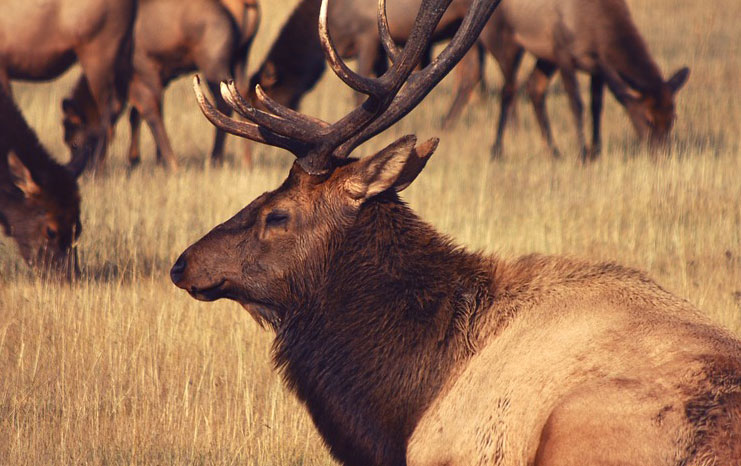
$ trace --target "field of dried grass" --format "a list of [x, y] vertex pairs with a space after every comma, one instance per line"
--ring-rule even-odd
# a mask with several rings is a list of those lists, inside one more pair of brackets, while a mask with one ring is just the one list
[[[204, 464], [307, 465], [332, 463], [304, 410], [282, 384], [270, 363], [271, 336], [233, 302], [198, 303], [169, 282], [168, 268], [183, 249], [262, 192], [276, 187], [286, 174], [292, 157], [273, 148], [257, 148], [255, 168], [248, 172], [241, 162], [239, 141], [229, 140], [230, 164], [214, 170], [206, 164], [213, 131], [196, 107], [187, 79], [177, 82], [166, 95], [166, 123], [183, 168], [173, 176], [154, 166], [152, 141], [145, 135], [144, 162], [133, 174], [126, 170], [127, 124], [119, 124], [106, 174], [82, 180], [84, 231], [80, 243], [84, 277], [72, 286], [39, 282], [27, 269], [8, 240], [0, 237], [0, 463], [5, 464]], [[635, 136], [623, 110], [609, 96], [604, 117], [604, 156], [587, 168], [578, 164], [570, 113], [557, 81], [548, 104], [556, 136], [566, 157], [554, 163], [542, 149], [528, 102], [520, 95], [520, 129], [508, 133], [505, 160], [490, 162], [488, 155], [497, 113], [497, 96], [478, 93], [456, 129], [444, 134], [436, 128], [451, 97], [452, 80], [445, 80], [416, 111], [391, 130], [360, 149], [365, 154], [406, 133], [441, 137], [441, 146], [423, 174], [403, 196], [421, 216], [468, 247], [510, 257], [535, 251], [615, 261], [646, 270], [662, 285], [697, 305], [715, 320], [741, 335], [741, 84], [740, 9], [737, 0], [716, 0], [710, 4], [685, 0], [630, 1], [637, 23], [665, 74], [685, 64], [693, 68], [690, 80], [678, 99], [678, 117], [670, 155], [654, 155], [635, 145]], [[79, 71], [48, 85], [17, 84], [14, 90], [25, 114], [50, 149], [64, 160], [59, 104]], [[352, 106], [351, 95], [328, 74], [304, 103], [303, 111], [331, 120]], [[251, 64], [256, 66], [294, 1], [263, 1], [264, 19]], [[497, 89], [501, 80], [494, 63], [488, 63], [489, 89]]]

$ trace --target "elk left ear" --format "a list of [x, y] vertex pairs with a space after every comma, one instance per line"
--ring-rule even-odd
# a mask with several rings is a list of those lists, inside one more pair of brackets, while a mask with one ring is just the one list
[[681, 89], [686, 82], [688, 78], [690, 73], [690, 69], [688, 67], [684, 67], [679, 70], [667, 81], [667, 85], [670, 89], [673, 95], [680, 89]]
[[11, 152], [8, 155], [8, 164], [12, 180], [15, 186], [21, 190], [26, 198], [29, 198], [41, 194], [41, 189], [33, 179], [29, 170], [15, 154]]
[[405, 172], [410, 160], [415, 152], [416, 136], [410, 135], [401, 138], [374, 155], [362, 159], [347, 166], [348, 170], [344, 182], [344, 188], [353, 200], [365, 200], [391, 188], [395, 188], [399, 182], [404, 188], [411, 182], [424, 164], [417, 160], [410, 166], [419, 166], [419, 170], [415, 171], [410, 168], [410, 172]]

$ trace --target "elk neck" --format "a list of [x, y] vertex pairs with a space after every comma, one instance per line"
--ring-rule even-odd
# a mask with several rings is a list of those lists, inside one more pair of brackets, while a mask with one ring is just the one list
[[604, 41], [605, 46], [603, 52], [606, 56], [606, 62], [611, 64], [625, 81], [633, 88], [642, 94], [657, 95], [661, 92], [664, 82], [660, 70], [650, 54], [646, 44], [637, 29], [626, 6], [625, 11], [616, 11], [614, 17], [618, 18], [612, 28], [608, 28], [603, 32], [609, 36], [608, 40]]
[[448, 378], [476, 350], [479, 320], [493, 304], [493, 260], [461, 249], [420, 219], [393, 193], [387, 192], [369, 201], [361, 209], [353, 225], [330, 245], [325, 275], [315, 292], [288, 315], [278, 331], [276, 343], [276, 364], [283, 369], [288, 383], [306, 404], [319, 430], [338, 459], [353, 464], [403, 464], [407, 441], [422, 413], [437, 395]]

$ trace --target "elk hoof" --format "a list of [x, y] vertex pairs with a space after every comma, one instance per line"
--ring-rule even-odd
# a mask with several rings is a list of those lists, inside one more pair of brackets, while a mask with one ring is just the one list
[[490, 155], [491, 160], [499, 160], [503, 159], [503, 150], [501, 144], [496, 144], [491, 148]]

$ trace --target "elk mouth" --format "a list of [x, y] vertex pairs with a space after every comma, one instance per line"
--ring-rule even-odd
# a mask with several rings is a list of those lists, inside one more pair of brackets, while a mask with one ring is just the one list
[[192, 286], [187, 290], [192, 297], [198, 300], [210, 302], [227, 296], [227, 291], [225, 286], [226, 282], [226, 278], [215, 284], [215, 285], [203, 288]]

